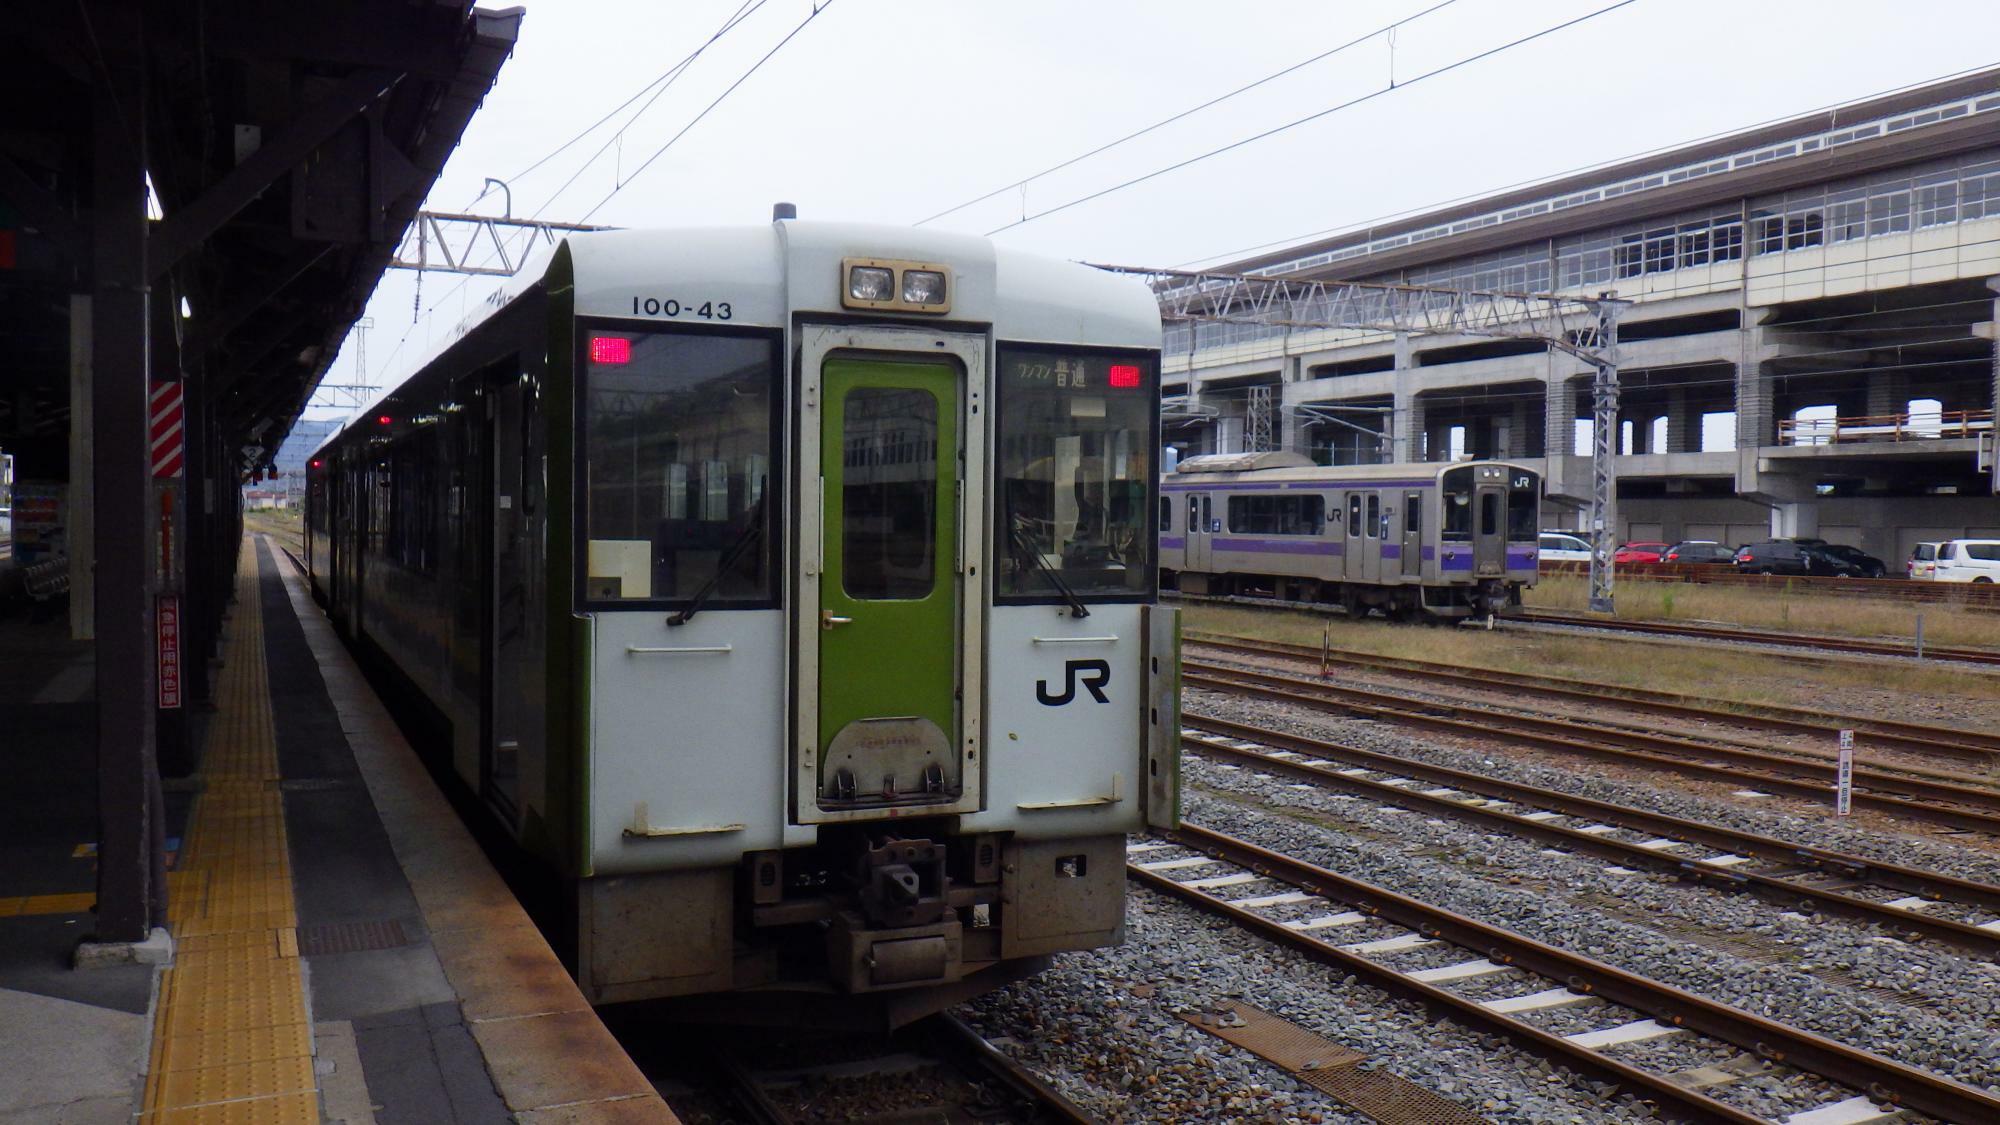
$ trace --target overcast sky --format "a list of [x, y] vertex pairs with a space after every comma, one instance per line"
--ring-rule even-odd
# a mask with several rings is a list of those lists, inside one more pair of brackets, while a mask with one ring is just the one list
[[[478, 199], [485, 176], [511, 179], [513, 214], [621, 226], [748, 225], [768, 221], [773, 201], [794, 201], [801, 217], [913, 224], [1401, 20], [1393, 38], [1376, 36], [1178, 122], [934, 222], [1056, 256], [1152, 266], [1210, 261], [1517, 184], [2000, 62], [2000, 2], [1929, 0], [1903, 5], [1848, 0], [1639, 0], [1430, 78], [1430, 72], [1615, 4], [1616, 0], [1481, 0], [1219, 4], [1172, 0], [819, 0], [820, 13], [691, 129], [696, 115], [814, 12], [806, 0], [529, 0], [518, 45], [426, 204], [431, 210], [501, 213], [500, 193]], [[398, 382], [495, 283], [392, 270], [370, 304], [365, 379], [358, 379], [351, 336], [326, 382]], [[532, 172], [525, 170], [698, 48], [744, 7], [756, 6], [634, 119], [649, 95]], [[1373, 93], [1361, 103], [1039, 219], [1045, 210]]]

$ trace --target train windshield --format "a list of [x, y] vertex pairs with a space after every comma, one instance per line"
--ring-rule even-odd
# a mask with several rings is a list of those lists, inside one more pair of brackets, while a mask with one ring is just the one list
[[1540, 489], [1535, 473], [1513, 468], [1509, 473], [1508, 505], [1507, 510], [1508, 540], [1512, 542], [1533, 542], [1538, 540]]
[[1062, 597], [1063, 586], [1084, 599], [1150, 596], [1156, 580], [1156, 534], [1151, 525], [1156, 466], [1158, 386], [1156, 357], [1146, 353], [1117, 354], [1003, 345], [999, 348], [998, 383], [999, 482], [995, 552], [1000, 600], [1039, 601]]
[[585, 598], [594, 604], [687, 603], [698, 597], [710, 608], [776, 604], [778, 504], [774, 463], [778, 429], [779, 346], [774, 335], [608, 331], [585, 327], [583, 335], [584, 404]]

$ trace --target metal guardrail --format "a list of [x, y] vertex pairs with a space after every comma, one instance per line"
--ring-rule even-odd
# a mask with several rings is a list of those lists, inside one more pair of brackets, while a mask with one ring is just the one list
[[1779, 419], [1777, 434], [1779, 444], [1796, 446], [1867, 442], [1901, 442], [1905, 441], [1970, 438], [1992, 431], [1995, 425], [1995, 411], [1986, 409], [1947, 411], [1918, 414], [1891, 414], [1809, 419]]

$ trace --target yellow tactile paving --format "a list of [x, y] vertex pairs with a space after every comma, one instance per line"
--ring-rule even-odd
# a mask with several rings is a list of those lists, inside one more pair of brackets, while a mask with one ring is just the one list
[[170, 883], [169, 919], [177, 942], [176, 962], [163, 975], [141, 1121], [149, 1125], [261, 1125], [320, 1120], [303, 978], [297, 954], [295, 910], [264, 655], [257, 556], [246, 541], [239, 563], [237, 600], [225, 643], [225, 663], [202, 769], [203, 784]]

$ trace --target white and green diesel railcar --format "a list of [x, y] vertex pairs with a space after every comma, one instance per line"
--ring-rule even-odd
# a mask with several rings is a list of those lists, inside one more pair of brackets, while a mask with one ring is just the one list
[[399, 679], [437, 733], [436, 759], [565, 889], [556, 936], [594, 1002], [699, 996], [737, 1013], [816, 1003], [904, 1018], [1034, 968], [1050, 954], [1120, 941], [1124, 914], [1123, 836], [1177, 818], [1176, 626], [1156, 603], [1160, 320], [1150, 292], [1135, 281], [941, 232], [786, 220], [749, 229], [598, 232], [571, 236], [497, 296], [432, 360], [326, 442], [310, 468], [308, 552], [313, 585], [340, 629]]

